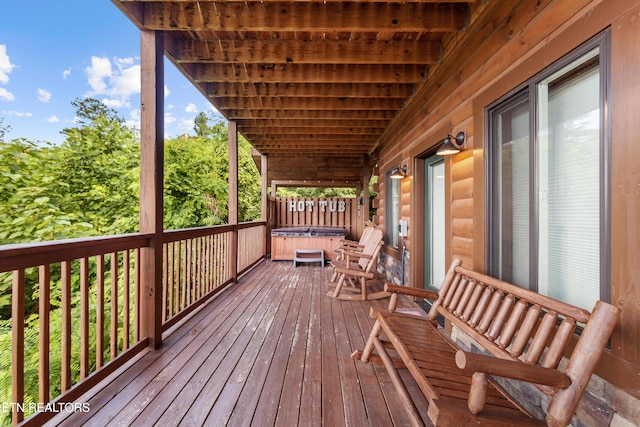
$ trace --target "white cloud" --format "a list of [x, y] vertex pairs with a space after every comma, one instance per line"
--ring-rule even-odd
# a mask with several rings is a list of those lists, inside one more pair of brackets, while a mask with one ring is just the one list
[[135, 120], [140, 121], [141, 117], [141, 111], [138, 107], [137, 109], [132, 109], [129, 114], [131, 118], [131, 119]]
[[176, 128], [178, 131], [185, 132], [192, 131], [194, 127], [194, 120], [192, 119], [181, 119], [177, 125], [176, 124]]
[[49, 123], [56, 123], [60, 122], [60, 120], [57, 116], [53, 115], [48, 118], [45, 120]]
[[185, 111], [185, 112], [190, 113], [197, 113], [198, 111], [198, 109], [196, 105], [192, 103], [190, 103], [186, 106]]
[[66, 80], [71, 74], [71, 68], [69, 68], [63, 71], [63, 76], [61, 77]]
[[170, 124], [176, 122], [177, 119], [173, 115], [173, 114], [169, 112], [165, 112], [164, 119], [165, 124]]
[[130, 106], [130, 102], [126, 99], [120, 98], [106, 98], [102, 99], [102, 101], [106, 106], [115, 109], [126, 108]]
[[168, 86], [165, 85], [164, 88], [164, 97], [166, 98], [170, 95], [170, 91], [168, 87]]
[[114, 108], [128, 107], [130, 104], [130, 96], [140, 93], [140, 65], [135, 65], [135, 58], [114, 58], [113, 62], [108, 58], [92, 56], [91, 61], [91, 65], [85, 69], [88, 83], [91, 89], [86, 95], [91, 97], [104, 96], [103, 102], [108, 106]]
[[7, 84], [9, 81], [9, 75], [12, 71], [15, 66], [14, 64], [11, 64], [9, 57], [7, 53], [6, 45], [0, 43], [0, 84]]
[[14, 110], [10, 110], [12, 111], [3, 111], [3, 113], [11, 116], [22, 117], [32, 117], [33, 114], [30, 112], [22, 112]]
[[4, 88], [0, 87], [0, 100], [10, 101], [14, 101], [15, 100], [15, 96], [10, 92]]
[[52, 94], [48, 91], [44, 89], [38, 87], [37, 92], [38, 96], [38, 100], [43, 103], [47, 103], [50, 101]]

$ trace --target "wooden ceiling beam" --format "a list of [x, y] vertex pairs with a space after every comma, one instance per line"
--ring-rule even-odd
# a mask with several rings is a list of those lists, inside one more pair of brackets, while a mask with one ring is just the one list
[[189, 64], [182, 62], [179, 66], [190, 69], [189, 73], [195, 82], [248, 82], [263, 83], [268, 82], [307, 83], [419, 83], [425, 79], [427, 70], [424, 65], [414, 64], [363, 64], [357, 65], [335, 64], [277, 64], [271, 63], [249, 64], [221, 64], [217, 63], [199, 64]]
[[[283, 155], [295, 150], [297, 155], [305, 155], [328, 156], [333, 155], [336, 151], [336, 147], [307, 147], [296, 144], [292, 144], [282, 147], [258, 147], [257, 149], [263, 154], [268, 156], [271, 155]], [[367, 147], [352, 147], [340, 146], [339, 149], [342, 154], [348, 154], [354, 156], [360, 155], [361, 156], [367, 151]], [[300, 164], [296, 164], [296, 167], [300, 167]]]
[[378, 120], [357, 120], [348, 118], [344, 119], [325, 119], [321, 118], [319, 119], [242, 119], [236, 121], [239, 129], [274, 127], [279, 127], [283, 128], [290, 127], [323, 128], [348, 126], [361, 127], [365, 127], [369, 126], [384, 129], [390, 124], [390, 120], [386, 120], [382, 119]]
[[206, 92], [209, 96], [222, 97], [290, 96], [301, 97], [317, 97], [321, 96], [332, 97], [338, 97], [375, 98], [382, 97], [405, 98], [413, 94], [413, 84], [353, 83], [256, 83], [243, 82], [235, 83], [215, 82], [206, 84]]
[[345, 187], [349, 188], [354, 187], [361, 184], [361, 180], [357, 181], [349, 180], [308, 180], [273, 180], [271, 185], [275, 185], [278, 187], [310, 187], [325, 188], [327, 187], [332, 188]]
[[315, 64], [320, 63], [329, 64], [437, 64], [441, 59], [441, 45], [440, 41], [422, 40], [392, 40], [388, 41], [366, 40], [310, 40], [304, 41], [279, 39], [275, 40], [225, 40], [209, 41], [177, 39], [168, 37], [165, 46], [166, 50], [177, 62], [198, 63], [232, 63]]
[[345, 135], [340, 138], [334, 138], [326, 136], [308, 133], [290, 134], [266, 134], [252, 135], [250, 140], [258, 145], [263, 144], [269, 144], [274, 142], [305, 141], [314, 142], [320, 144], [331, 144], [332, 142], [339, 143], [342, 141], [348, 142], [369, 143], [373, 143], [377, 138], [367, 135]]
[[339, 31], [358, 32], [453, 32], [462, 29], [466, 22], [466, 5], [447, 3], [440, 4], [416, 3], [411, 4], [391, 3], [357, 3], [353, 2], [335, 3], [311, 2], [231, 3], [216, 1], [217, 2], [163, 3], [147, 4], [144, 8], [144, 22], [147, 29], [167, 31], [246, 31], [339, 32]]
[[392, 120], [398, 111], [384, 110], [344, 110], [340, 111], [334, 110], [322, 110], [318, 109], [314, 110], [288, 109], [274, 110], [254, 108], [256, 109], [226, 109], [225, 112], [230, 117], [237, 119], [307, 119], [312, 120], [316, 119], [357, 120], [382, 120], [380, 119]]
[[[313, 127], [313, 135], [331, 134], [338, 135], [379, 135], [384, 128], [366, 127], [342, 126], [334, 126], [330, 127]], [[262, 126], [260, 127], [248, 127], [240, 128], [243, 135], [279, 134], [287, 135], [288, 134], [303, 134], [311, 131], [311, 127], [284, 127]]]
[[219, 97], [211, 100], [220, 110], [237, 109], [280, 109], [285, 108], [289, 109], [310, 110], [400, 110], [405, 103], [403, 98], [363, 98], [299, 97], [273, 97], [251, 98], [229, 97]]

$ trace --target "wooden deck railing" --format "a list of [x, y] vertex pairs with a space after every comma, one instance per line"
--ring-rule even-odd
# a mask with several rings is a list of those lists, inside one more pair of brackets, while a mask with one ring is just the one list
[[[11, 401], [12, 421], [15, 425], [33, 412], [44, 418], [51, 416], [37, 410], [48, 403], [72, 401], [126, 362], [147, 346], [148, 340], [140, 332], [140, 249], [151, 245], [152, 234], [127, 235], [14, 245], [0, 246], [0, 276], [0, 280], [11, 280], [12, 315], [12, 396]], [[266, 224], [260, 222], [172, 231], [163, 233], [162, 310], [163, 331], [170, 327], [224, 286], [234, 281], [235, 275], [262, 259], [266, 242]], [[38, 372], [38, 397], [25, 393], [25, 373]], [[37, 339], [25, 335], [25, 325], [37, 322]], [[38, 367], [28, 366], [30, 360], [38, 360]], [[61, 371], [52, 373], [53, 366]]]

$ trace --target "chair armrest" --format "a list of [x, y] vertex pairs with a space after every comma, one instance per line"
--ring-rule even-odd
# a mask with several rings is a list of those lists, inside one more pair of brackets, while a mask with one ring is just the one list
[[338, 249], [344, 249], [361, 250], [365, 247], [357, 242], [353, 241], [344, 240], [339, 243], [341, 243]]
[[361, 252], [356, 252], [348, 250], [344, 250], [342, 253], [348, 263], [350, 261], [356, 262], [360, 259], [363, 258], [368, 260], [372, 258], [372, 255], [363, 253]]
[[401, 286], [392, 284], [387, 282], [384, 287], [386, 292], [401, 294], [410, 296], [432, 300], [436, 300], [438, 298], [438, 294], [435, 292], [423, 289], [415, 288], [407, 286]]

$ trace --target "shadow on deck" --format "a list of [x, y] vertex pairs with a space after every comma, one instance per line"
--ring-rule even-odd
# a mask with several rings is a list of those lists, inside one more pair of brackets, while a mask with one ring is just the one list
[[[370, 306], [385, 307], [389, 299], [374, 301], [342, 301], [326, 296], [328, 288], [325, 284], [332, 270], [311, 264], [294, 268], [291, 262], [264, 261], [240, 279], [239, 283], [218, 295], [182, 324], [167, 332], [162, 349], [144, 353], [79, 400], [88, 403], [90, 410], [53, 418], [49, 425], [131, 425], [196, 426], [200, 425], [271, 426], [411, 425], [384, 368], [354, 361], [350, 356], [354, 349], [362, 349], [373, 322], [368, 315]], [[425, 420], [427, 403], [418, 392], [417, 401]], [[409, 391], [415, 395], [415, 384]]]

